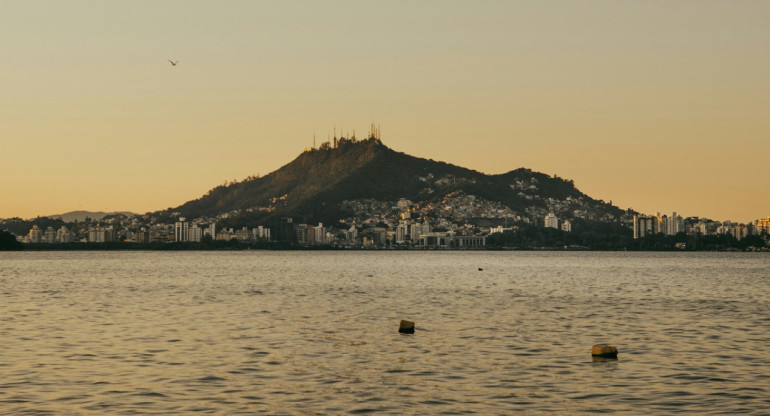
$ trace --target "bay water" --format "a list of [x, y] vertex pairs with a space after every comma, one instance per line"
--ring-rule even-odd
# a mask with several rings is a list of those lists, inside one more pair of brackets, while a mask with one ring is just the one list
[[[765, 253], [608, 253], [598, 252], [328, 251], [147, 252], [0, 252], [0, 414], [447, 414], [737, 414], [770, 414], [770, 257]], [[591, 345], [602, 343], [618, 347], [618, 360], [591, 358]], [[400, 319], [416, 321], [416, 334], [398, 334]]]

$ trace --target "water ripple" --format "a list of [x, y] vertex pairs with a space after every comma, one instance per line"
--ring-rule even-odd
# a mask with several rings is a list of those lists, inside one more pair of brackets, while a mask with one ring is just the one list
[[[0, 335], [4, 344], [0, 360], [0, 414], [189, 414], [568, 414], [591, 413], [645, 414], [770, 414], [770, 307], [770, 257], [746, 254], [617, 253], [389, 252], [255, 252], [221, 253], [159, 252], [51, 253], [5, 253], [0, 266]], [[621, 350], [617, 359], [592, 359], [588, 351], [596, 342], [615, 345]], [[395, 327], [400, 319], [416, 320], [418, 329], [414, 335], [397, 334]]]

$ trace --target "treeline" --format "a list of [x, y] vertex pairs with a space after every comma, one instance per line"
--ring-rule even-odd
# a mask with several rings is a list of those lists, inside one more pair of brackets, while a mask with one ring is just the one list
[[634, 241], [634, 245], [628, 249], [662, 251], [675, 249], [693, 251], [716, 251], [735, 250], [762, 249], [768, 247], [764, 236], [756, 235], [751, 235], [739, 240], [733, 236], [727, 234], [713, 235], [688, 235], [683, 232], [673, 236], [668, 236], [663, 234], [649, 235]]
[[556, 229], [530, 225], [520, 225], [517, 230], [493, 234], [488, 237], [486, 243], [488, 248], [537, 249], [555, 249], [616, 250], [681, 251], [719, 251], [761, 249], [767, 248], [766, 236], [751, 235], [739, 240], [731, 235], [689, 235], [682, 233], [672, 236], [662, 234], [650, 235], [637, 239], [633, 239], [632, 231], [618, 223], [593, 222], [577, 219], [573, 221], [571, 233]]
[[263, 250], [327, 249], [334, 249], [333, 247], [325, 246], [302, 247], [280, 242], [241, 242], [235, 239], [227, 241], [221, 240], [213, 240], [207, 236], [200, 242], [157, 242], [145, 243], [123, 242], [108, 242], [100, 243], [90, 242], [84, 243], [80, 242], [51, 244], [47, 243], [25, 244], [19, 244], [19, 249], [31, 251], [108, 251], [124, 250], [145, 251], [169, 251], [192, 250], [248, 250], [252, 249]]
[[556, 229], [526, 224], [520, 224], [516, 230], [492, 234], [486, 240], [487, 247], [492, 248], [540, 249], [544, 248], [553, 249], [616, 250], [624, 250], [634, 242], [631, 230], [618, 223], [593, 222], [576, 219], [572, 223], [572, 232], [567, 232]]
[[4, 230], [0, 230], [0, 251], [10, 251], [21, 250], [23, 249], [23, 245], [17, 241], [16, 237], [12, 234]]

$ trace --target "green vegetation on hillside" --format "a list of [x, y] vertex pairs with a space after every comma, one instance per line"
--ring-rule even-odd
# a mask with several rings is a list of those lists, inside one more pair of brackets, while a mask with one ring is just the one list
[[23, 245], [17, 241], [13, 234], [3, 230], [0, 230], [0, 251], [23, 250]]
[[370, 199], [382, 201], [394, 201], [404, 198], [417, 202], [432, 202], [451, 192], [460, 191], [492, 201], [497, 201], [520, 213], [531, 207], [546, 209], [546, 199], [564, 200], [568, 197], [590, 203], [595, 211], [602, 214], [621, 215], [621, 210], [582, 194], [570, 181], [525, 169], [517, 169], [501, 175], [489, 175], [443, 162], [420, 158], [394, 151], [375, 139], [356, 141], [344, 138], [335, 149], [328, 146], [304, 152], [293, 161], [268, 175], [216, 187], [200, 198], [161, 213], [170, 220], [174, 219], [174, 212], [191, 219], [228, 213], [230, 218], [224, 221], [225, 226], [253, 226], [273, 223], [280, 216], [290, 216], [307, 223], [321, 222], [332, 224], [349, 214], [340, 206], [343, 200]]

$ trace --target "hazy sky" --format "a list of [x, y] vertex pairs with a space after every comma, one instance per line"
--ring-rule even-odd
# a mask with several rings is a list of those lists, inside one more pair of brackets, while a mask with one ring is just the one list
[[[593, 197], [653, 215], [656, 211], [745, 222], [770, 215], [770, 1], [311, 1], [6, 1], [0, 9], [0, 217], [48, 215], [74, 210], [127, 210], [141, 213], [179, 205], [228, 180], [268, 173], [292, 160], [317, 137], [324, 140], [333, 127], [364, 137], [372, 120], [381, 125], [383, 143], [395, 150], [496, 174], [523, 167], [574, 180], [579, 189]], [[180, 60], [175, 68], [166, 59]]]

